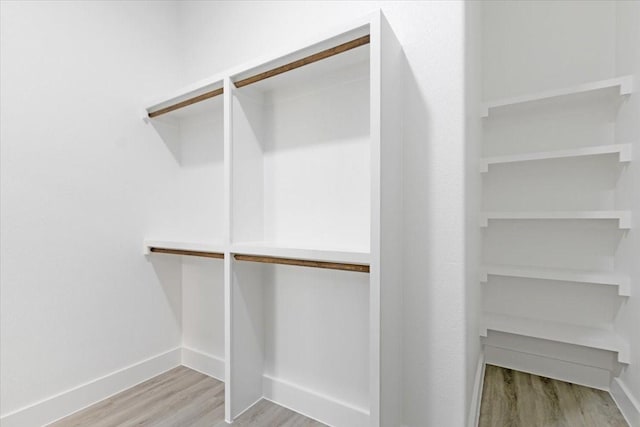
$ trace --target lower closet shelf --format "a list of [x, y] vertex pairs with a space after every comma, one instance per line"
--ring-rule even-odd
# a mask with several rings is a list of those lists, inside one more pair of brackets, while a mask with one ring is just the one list
[[189, 242], [161, 241], [157, 240], [145, 240], [143, 251], [145, 255], [149, 255], [152, 253], [158, 253], [179, 255], [194, 256], [210, 258], [223, 259], [224, 257], [224, 247], [220, 244], [199, 243]]
[[489, 275], [549, 280], [617, 286], [619, 296], [630, 296], [630, 280], [629, 276], [612, 273], [590, 271], [550, 268], [529, 267], [502, 265], [486, 265], [480, 268], [480, 282], [487, 283]]
[[540, 320], [493, 313], [484, 313], [479, 336], [486, 337], [489, 330], [570, 344], [614, 352], [618, 353], [618, 362], [626, 364], [630, 363], [630, 354], [629, 345], [625, 342], [612, 330], [581, 326], [564, 323]]

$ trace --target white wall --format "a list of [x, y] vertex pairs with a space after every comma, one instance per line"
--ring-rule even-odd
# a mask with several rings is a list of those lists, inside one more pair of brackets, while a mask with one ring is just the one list
[[0, 372], [2, 415], [169, 350], [180, 345], [180, 294], [178, 268], [167, 260], [151, 265], [141, 254], [142, 240], [147, 231], [174, 223], [174, 183], [178, 165], [167, 147], [158, 143], [153, 130], [142, 122], [139, 109], [143, 101], [177, 85], [176, 3], [71, 2], [1, 2], [1, 8], [1, 234], [1, 351]]
[[455, 2], [181, 2], [180, 25], [185, 30], [182, 44], [184, 84], [204, 78], [216, 72], [265, 54], [274, 48], [283, 49], [324, 31], [333, 23], [340, 23], [381, 7], [404, 48], [408, 65], [405, 82], [406, 107], [405, 116], [405, 166], [406, 170], [405, 217], [406, 236], [405, 332], [405, 425], [410, 426], [439, 425], [463, 425], [466, 411], [465, 405], [464, 222], [464, 152], [463, 45], [464, 5]]
[[502, 98], [553, 88], [559, 88], [593, 80], [610, 78], [614, 72], [615, 38], [615, 2], [605, 1], [583, 1], [579, 2], [562, 0], [550, 2], [528, 1], [483, 1], [485, 31], [483, 35], [484, 57], [484, 99]]
[[[640, 214], [640, 165], [636, 162], [640, 161], [640, 123], [638, 119], [640, 115], [640, 2], [618, 2], [617, 7], [616, 73], [621, 74], [633, 74], [635, 78], [635, 92], [621, 107], [616, 128], [616, 141], [622, 143], [633, 143], [634, 161], [629, 165], [620, 180], [621, 186], [621, 195], [620, 200], [625, 202], [618, 207], [631, 210], [634, 221], [634, 227], [618, 250], [618, 260], [620, 268], [631, 275], [631, 296], [621, 308], [617, 323], [618, 331], [630, 340], [631, 348], [632, 362], [620, 375], [621, 382], [627, 389], [632, 398], [635, 398], [635, 423], [640, 425], [640, 334], [637, 329], [640, 324], [640, 262], [640, 228], [638, 230]], [[631, 411], [627, 411], [627, 416], [631, 419]]]

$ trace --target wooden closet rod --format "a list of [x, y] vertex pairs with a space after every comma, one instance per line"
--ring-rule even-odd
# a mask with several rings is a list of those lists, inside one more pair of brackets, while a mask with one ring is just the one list
[[222, 253], [201, 251], [187, 250], [150, 247], [149, 250], [153, 253], [157, 253], [170, 254], [191, 256], [204, 257], [209, 258], [224, 259], [224, 254]]
[[325, 50], [292, 62], [275, 68], [255, 75], [238, 81], [234, 83], [237, 88], [243, 87], [298, 68], [327, 58], [370, 43], [370, 35], [366, 35], [334, 47]]
[[348, 271], [369, 273], [370, 269], [369, 265], [319, 261], [306, 260], [263, 256], [234, 254], [234, 258], [239, 261], [244, 261], [264, 263], [290, 265], [307, 267], [340, 270]]
[[148, 113], [148, 118], [153, 118], [170, 112], [214, 97], [223, 94], [223, 88], [219, 88], [180, 102], [161, 109], [153, 112]]

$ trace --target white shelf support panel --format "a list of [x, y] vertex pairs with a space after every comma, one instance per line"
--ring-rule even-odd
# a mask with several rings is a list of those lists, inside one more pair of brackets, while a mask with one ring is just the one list
[[561, 269], [537, 268], [527, 267], [496, 265], [486, 265], [480, 268], [480, 282], [484, 283], [488, 282], [488, 276], [492, 275], [497, 276], [549, 280], [617, 286], [618, 288], [618, 295], [627, 297], [630, 296], [630, 280], [629, 276], [608, 273]]
[[488, 227], [489, 220], [583, 220], [617, 220], [620, 229], [631, 229], [631, 211], [523, 211], [519, 212], [507, 211], [486, 211], [481, 213], [479, 222], [481, 227]]
[[488, 172], [490, 165], [505, 164], [511, 163], [552, 159], [569, 158], [600, 155], [613, 154], [618, 154], [619, 162], [623, 163], [632, 161], [632, 144], [616, 144], [612, 145], [607, 145], [588, 147], [584, 147], [572, 149], [543, 152], [536, 152], [521, 154], [487, 157], [481, 158], [479, 166], [479, 172], [484, 173]]
[[625, 341], [612, 330], [580, 326], [557, 322], [525, 318], [508, 315], [489, 313], [485, 313], [480, 331], [480, 337], [487, 337], [489, 330], [558, 342], [614, 352], [618, 354], [618, 363], [629, 364], [631, 359], [629, 344]]
[[196, 256], [212, 258], [224, 258], [225, 247], [221, 244], [208, 243], [188, 242], [165, 241], [155, 240], [145, 240], [143, 247], [143, 254], [147, 256], [153, 253], [159, 253], [179, 255]]
[[610, 79], [589, 82], [574, 86], [545, 91], [508, 98], [499, 99], [483, 104], [481, 110], [481, 117], [488, 117], [492, 109], [525, 103], [539, 101], [559, 97], [572, 95], [599, 90], [619, 87], [619, 95], [626, 95], [631, 94], [634, 90], [633, 76], [622, 76]]

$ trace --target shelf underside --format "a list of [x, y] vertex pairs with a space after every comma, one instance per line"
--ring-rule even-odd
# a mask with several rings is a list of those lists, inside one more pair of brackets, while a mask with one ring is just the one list
[[497, 265], [484, 265], [480, 271], [480, 281], [484, 283], [488, 282], [488, 276], [493, 275], [498, 276], [561, 281], [579, 283], [598, 284], [618, 287], [618, 294], [621, 296], [630, 296], [630, 280], [629, 276], [612, 273], [563, 269], [540, 268], [532, 267]]
[[501, 108], [527, 103], [546, 100], [590, 92], [609, 89], [619, 88], [619, 95], [627, 95], [633, 92], [633, 76], [622, 76], [617, 78], [588, 82], [575, 86], [555, 89], [508, 98], [499, 99], [488, 102], [482, 105], [481, 117], [488, 117], [492, 109]]
[[631, 228], [631, 213], [628, 211], [525, 211], [521, 212], [513, 211], [486, 211], [480, 213], [480, 227], [488, 227], [490, 220], [617, 220], [619, 224], [619, 229], [627, 229]]
[[555, 322], [491, 313], [484, 313], [480, 335], [485, 338], [489, 331], [501, 332], [575, 345], [614, 352], [618, 353], [618, 362], [628, 364], [630, 361], [629, 346], [612, 330], [594, 328]]
[[631, 152], [632, 148], [632, 144], [616, 144], [612, 145], [607, 145], [588, 147], [583, 147], [574, 149], [529, 153], [499, 156], [485, 157], [480, 160], [479, 171], [482, 173], [488, 172], [489, 166], [494, 165], [533, 161], [590, 156], [613, 154], [619, 154], [619, 162], [629, 162], [633, 159]]

